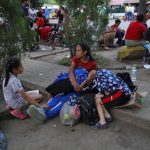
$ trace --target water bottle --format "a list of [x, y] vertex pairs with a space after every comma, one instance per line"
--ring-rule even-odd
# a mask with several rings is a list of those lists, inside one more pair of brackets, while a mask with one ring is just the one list
[[143, 60], [142, 63], [145, 64], [146, 60], [145, 56], [143, 56]]
[[132, 81], [136, 81], [136, 71], [137, 73], [136, 65], [134, 64], [131, 69], [131, 79]]

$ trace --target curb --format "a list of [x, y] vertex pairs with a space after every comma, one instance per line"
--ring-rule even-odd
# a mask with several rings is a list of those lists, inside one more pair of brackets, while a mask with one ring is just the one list
[[54, 52], [56, 51], [45, 54], [37, 56], [33, 57], [35, 56], [32, 57], [31, 55], [30, 59], [35, 59], [40, 58], [45, 56], [54, 55], [60, 53], [66, 52], [70, 50], [68, 49], [69, 50], [64, 50], [58, 51]]
[[[150, 131], [150, 119], [146, 118], [146, 116], [143, 116], [141, 117], [137, 115], [139, 113], [135, 113], [139, 110], [140, 111], [142, 110], [136, 109], [133, 110], [133, 109], [122, 108], [112, 109], [112, 114], [114, 115], [114, 119], [115, 118], [122, 121], [133, 125], [139, 128], [140, 128]], [[46, 88], [39, 85], [33, 84], [29, 82], [22, 80], [21, 81], [23, 85], [24, 85], [25, 89], [31, 90], [36, 88], [40, 90], [40, 91], [44, 96], [45, 99], [48, 99], [48, 94], [44, 89]], [[8, 114], [9, 114], [8, 110], [3, 110], [5, 111], [0, 112], [0, 118], [5, 118], [7, 117], [8, 119]]]
[[128, 112], [124, 109], [122, 107], [122, 111], [121, 109], [113, 109], [112, 112], [116, 119], [120, 120], [124, 122], [126, 122], [130, 124], [139, 128], [140, 128], [150, 131], [150, 120], [148, 120], [148, 119], [137, 116], [136, 113], [132, 113], [128, 111]]
[[[143, 117], [138, 117], [140, 116], [136, 115], [136, 111], [138, 111], [138, 109], [133, 112], [130, 111], [130, 109], [122, 108], [121, 109], [119, 108], [115, 109], [113, 109], [112, 112], [115, 118], [124, 122], [126, 122], [140, 128], [145, 129], [150, 131], [150, 119], [147, 119]], [[30, 83], [26, 82], [26, 84], [22, 79], [22, 81], [26, 87], [27, 88], [31, 89], [31, 88], [35, 87], [41, 90], [42, 94], [44, 94], [45, 97], [48, 97], [48, 93], [46, 93], [44, 89], [45, 89], [45, 88], [38, 85], [34, 85]]]

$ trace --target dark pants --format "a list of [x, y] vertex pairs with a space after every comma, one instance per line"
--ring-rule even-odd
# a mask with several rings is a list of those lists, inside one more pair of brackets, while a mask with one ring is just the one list
[[118, 39], [117, 43], [121, 46], [122, 44], [122, 40], [124, 36], [124, 32], [118, 31], [117, 30], [115, 38], [119, 38]]
[[127, 103], [130, 99], [130, 95], [128, 96], [125, 95], [123, 91], [119, 90], [117, 91], [116, 91], [112, 93], [111, 94], [106, 96], [102, 98], [102, 101], [106, 109], [108, 110], [112, 109], [112, 108], [117, 106], [121, 106]]
[[57, 95], [62, 94], [66, 95], [72, 92], [75, 92], [74, 88], [71, 83], [68, 77], [67, 79], [54, 83], [50, 85], [46, 88], [46, 91], [50, 93], [52, 97], [55, 97]]
[[129, 20], [130, 21], [134, 19], [134, 13], [132, 12], [128, 12], [124, 15], [126, 16], [126, 20]]

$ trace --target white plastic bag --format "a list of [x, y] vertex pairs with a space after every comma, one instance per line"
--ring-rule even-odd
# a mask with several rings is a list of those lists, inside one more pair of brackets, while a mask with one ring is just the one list
[[75, 104], [74, 106], [71, 106], [66, 103], [65, 103], [61, 109], [60, 114], [59, 113], [61, 122], [63, 125], [68, 125], [72, 126], [78, 123], [80, 119], [80, 112], [79, 105]]

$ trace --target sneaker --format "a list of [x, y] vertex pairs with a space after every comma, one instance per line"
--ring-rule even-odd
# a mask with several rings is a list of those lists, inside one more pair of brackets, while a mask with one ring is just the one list
[[27, 110], [27, 114], [34, 119], [39, 122], [43, 122], [46, 118], [46, 116], [43, 108], [37, 107], [33, 105], [31, 105]]
[[27, 118], [27, 115], [22, 112], [16, 110], [12, 110], [10, 113], [11, 115], [21, 120], [23, 120]]

